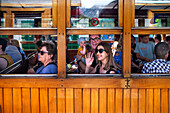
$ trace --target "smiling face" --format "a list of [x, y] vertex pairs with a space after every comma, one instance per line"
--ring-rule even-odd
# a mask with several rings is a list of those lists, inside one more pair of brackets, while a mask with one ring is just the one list
[[105, 50], [103, 46], [99, 45], [96, 50], [96, 55], [99, 61], [103, 61], [107, 59], [108, 57], [108, 55]]
[[92, 49], [95, 49], [97, 46], [101, 41], [101, 40], [99, 36], [100, 35], [91, 35], [90, 38], [90, 42]]
[[47, 50], [45, 46], [44, 46], [40, 49], [40, 53], [38, 53], [39, 57], [39, 59], [38, 60], [42, 62], [44, 64], [47, 62], [51, 61], [51, 55], [49, 55]]

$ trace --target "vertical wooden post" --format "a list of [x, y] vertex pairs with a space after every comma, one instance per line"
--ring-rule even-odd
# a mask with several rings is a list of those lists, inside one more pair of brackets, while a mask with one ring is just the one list
[[67, 0], [67, 27], [71, 27], [71, 21], [70, 23], [71, 15], [71, 0]]
[[119, 27], [123, 27], [123, 0], [119, 0], [118, 3], [118, 17]]
[[135, 27], [135, 0], [132, 0], [132, 5], [131, 9], [132, 11], [131, 10], [132, 14], [132, 27]]
[[57, 4], [57, 0], [53, 0], [52, 7], [52, 16], [53, 28], [56, 28], [57, 26], [57, 20], [58, 16], [57, 18], [58, 13], [57, 6], [58, 2]]
[[131, 71], [131, 27], [132, 23], [131, 25], [132, 19], [131, 19], [132, 17], [131, 16], [132, 12], [131, 14], [132, 1], [130, 0], [124, 0], [124, 11], [123, 24], [124, 22], [123, 27], [124, 25], [123, 30], [123, 61], [122, 65], [123, 63], [122, 67], [123, 71], [121, 72], [123, 72], [123, 76], [126, 77], [130, 77]]
[[57, 28], [58, 44], [58, 77], [61, 78], [66, 78], [66, 0], [58, 0], [58, 24], [57, 26], [58, 30]]

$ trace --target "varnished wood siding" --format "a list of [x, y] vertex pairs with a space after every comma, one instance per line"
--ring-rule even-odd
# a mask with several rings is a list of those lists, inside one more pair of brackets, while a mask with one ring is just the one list
[[2, 113], [131, 113], [168, 113], [169, 109], [169, 89], [165, 88], [158, 89], [154, 88], [146, 89], [127, 89], [105, 88], [55, 88], [57, 89], [51, 88], [0, 88], [0, 95], [1, 99], [0, 101]]
[[[24, 84], [24, 79], [4, 79], [0, 79], [0, 104], [2, 113], [168, 113], [170, 104], [170, 91], [168, 87], [170, 86], [168, 82], [170, 79], [130, 79], [129, 83], [130, 87], [129, 88], [125, 88], [126, 83], [127, 79], [117, 79], [105, 78], [103, 79], [70, 79], [70, 88], [65, 84], [68, 84], [67, 79], [62, 79], [63, 85], [62, 87], [60, 83], [56, 83], [53, 81], [59, 81], [59, 79], [50, 79], [52, 84], [46, 79], [39, 79], [39, 83], [34, 81], [38, 81], [38, 79], [25, 79], [28, 82]], [[108, 80], [108, 83], [102, 83], [105, 81], [104, 79]], [[91, 84], [87, 84], [89, 80], [91, 80]], [[81, 80], [85, 82], [81, 85]], [[122, 83], [120, 84], [116, 83], [115, 81]], [[42, 81], [45, 81], [43, 86]], [[168, 86], [164, 87], [165, 83]], [[163, 83], [159, 85], [159, 83]], [[74, 82], [77, 81], [77, 83]]]

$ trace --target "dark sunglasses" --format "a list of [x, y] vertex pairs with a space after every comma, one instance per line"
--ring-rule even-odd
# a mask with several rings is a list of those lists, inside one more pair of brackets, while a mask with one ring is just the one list
[[44, 53], [48, 53], [49, 52], [39, 51], [37, 52], [40, 53], [42, 55], [44, 55]]
[[96, 38], [90, 38], [90, 40], [96, 40], [97, 41], [101, 39], [98, 37], [94, 37]]
[[95, 53], [99, 53], [97, 52], [102, 53], [104, 53], [102, 52], [106, 50], [104, 49], [95, 49]]

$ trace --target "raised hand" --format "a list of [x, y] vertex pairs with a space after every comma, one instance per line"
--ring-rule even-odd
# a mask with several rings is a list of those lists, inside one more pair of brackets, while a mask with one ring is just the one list
[[94, 59], [93, 54], [94, 53], [90, 52], [86, 54], [88, 55], [86, 56], [85, 54], [86, 62], [86, 66], [89, 67], [92, 65]]

